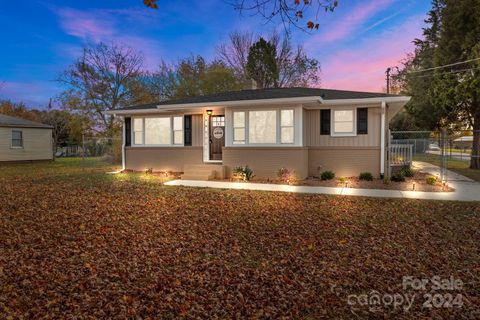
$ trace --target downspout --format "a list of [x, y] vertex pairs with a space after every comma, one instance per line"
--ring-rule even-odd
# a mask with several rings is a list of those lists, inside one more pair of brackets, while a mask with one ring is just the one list
[[385, 100], [383, 100], [381, 106], [381, 137], [380, 146], [381, 150], [380, 159], [380, 176], [383, 180], [384, 177], [385, 171], [385, 139], [386, 131], [385, 133], [386, 117], [386, 104]]
[[122, 123], [123, 127], [122, 134], [122, 171], [126, 169], [125, 158], [126, 139], [126, 130], [125, 121], [125, 117], [122, 117]]

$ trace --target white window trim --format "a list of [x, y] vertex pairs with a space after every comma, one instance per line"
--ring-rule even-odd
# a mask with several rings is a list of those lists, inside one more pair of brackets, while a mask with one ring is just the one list
[[[24, 149], [24, 134], [23, 130], [19, 129], [12, 129], [11, 131], [10, 148], [13, 149]], [[13, 146], [13, 132], [16, 131], [21, 132], [21, 137], [22, 135], [21, 141], [22, 145], [20, 146]]]
[[[295, 109], [291, 108], [281, 108], [283, 109], [279, 109], [278, 113], [280, 120], [279, 130], [280, 140], [280, 144], [285, 145], [291, 145], [295, 144], [295, 140], [296, 136], [295, 131]], [[282, 111], [285, 111], [292, 111], [293, 115], [293, 120], [292, 118], [293, 124], [290, 126], [282, 126], [281, 120], [282, 122], [281, 115]], [[293, 141], [291, 142], [282, 142], [282, 129], [285, 128], [292, 128], [293, 130]]]
[[[331, 110], [330, 121], [330, 136], [333, 137], [356, 137], [357, 135], [357, 107], [344, 107], [340, 108], [333, 108], [329, 110]], [[335, 111], [353, 111], [353, 132], [345, 133], [336, 133], [335, 130]]]
[[[131, 123], [132, 127], [131, 132], [131, 140], [132, 142], [131, 147], [137, 148], [148, 147], [184, 147], [184, 138], [181, 144], [174, 144], [174, 134], [175, 130], [173, 129], [173, 124], [174, 126], [173, 119], [175, 117], [182, 117], [182, 131], [184, 131], [184, 115], [175, 114], [177, 115], [157, 115], [137, 117], [132, 117]], [[170, 144], [145, 144], [145, 118], [170, 118]], [[142, 139], [142, 144], [135, 144], [134, 136], [135, 130], [135, 119], [142, 119], [143, 124]]]
[[[247, 144], [247, 116], [248, 112], [243, 110], [239, 111], [233, 111], [232, 114], [232, 143], [235, 145], [243, 145]], [[243, 113], [244, 121], [243, 126], [235, 126], [235, 120], [234, 122], [235, 117], [235, 113]], [[235, 129], [243, 129], [244, 131], [244, 135], [243, 140], [235, 140]]]
[[[246, 120], [246, 124], [247, 128], [246, 133], [246, 141], [245, 145], [248, 146], [275, 146], [280, 145], [279, 123], [280, 117], [280, 110], [282, 109], [271, 108], [267, 108], [269, 109], [250, 109], [246, 112], [246, 116], [249, 120]], [[276, 136], [275, 138], [276, 142], [274, 143], [254, 143], [250, 142], [250, 135], [249, 137], [250, 129], [250, 112], [256, 112], [258, 111], [275, 111], [276, 121]]]
[[[304, 113], [303, 106], [299, 105], [288, 105], [290, 106], [270, 107], [254, 107], [246, 108], [228, 107], [225, 109], [226, 121], [226, 147], [242, 148], [243, 147], [279, 147], [284, 148], [299, 147], [303, 147], [303, 111]], [[277, 121], [276, 126], [276, 143], [249, 143], [249, 111], [276, 111], [276, 117]], [[281, 143], [281, 110], [293, 110], [294, 114], [294, 143]], [[234, 112], [245, 112], [245, 144], [234, 144], [234, 134], [233, 130], [234, 126], [233, 115]]]

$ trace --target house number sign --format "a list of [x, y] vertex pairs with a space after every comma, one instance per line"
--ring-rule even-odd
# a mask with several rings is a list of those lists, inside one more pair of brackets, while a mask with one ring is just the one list
[[224, 132], [223, 128], [219, 127], [215, 127], [217, 128], [214, 128], [213, 133], [214, 138], [219, 139], [223, 138], [224, 134]]

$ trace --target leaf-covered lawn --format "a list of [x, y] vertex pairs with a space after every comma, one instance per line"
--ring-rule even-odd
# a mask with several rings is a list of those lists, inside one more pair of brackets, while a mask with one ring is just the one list
[[[15, 319], [66, 318], [75, 319], [112, 318], [116, 319], [225, 318], [392, 318], [444, 317], [473, 319], [480, 317], [480, 206], [476, 203], [466, 203], [379, 199], [169, 187], [163, 187], [155, 176], [140, 174], [108, 175], [109, 166], [97, 161], [62, 160], [52, 163], [0, 166], [0, 318]], [[463, 281], [463, 288], [450, 293], [462, 294], [464, 305], [460, 308], [422, 308], [425, 292], [402, 289], [402, 276], [428, 278], [436, 275], [445, 278], [453, 277]], [[347, 305], [350, 294], [369, 294], [373, 289], [381, 293], [417, 293], [417, 298], [408, 312], [390, 305], [380, 309]]]

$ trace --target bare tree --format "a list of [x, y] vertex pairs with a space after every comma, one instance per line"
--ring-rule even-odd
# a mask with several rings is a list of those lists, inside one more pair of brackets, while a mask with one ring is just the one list
[[62, 74], [59, 81], [68, 86], [67, 95], [78, 98], [81, 103], [72, 106], [72, 108], [83, 113], [91, 116], [97, 125], [107, 134], [113, 134], [115, 124], [113, 115], [108, 115], [104, 112], [126, 105], [131, 95], [129, 82], [134, 80], [142, 74], [143, 57], [131, 48], [114, 44], [110, 45], [101, 43], [97, 45], [92, 45], [85, 48], [82, 56]]
[[246, 69], [249, 52], [254, 42], [254, 37], [253, 33], [249, 32], [243, 32], [236, 31], [229, 34], [229, 43], [224, 43], [217, 47], [217, 52], [220, 60], [224, 62], [227, 66], [234, 70], [235, 75], [240, 79], [246, 80], [247, 69]]
[[[306, 31], [308, 30], [319, 29], [319, 15], [321, 11], [332, 12], [338, 5], [338, 0], [235, 0], [231, 5], [241, 13], [246, 12], [253, 12], [254, 15], [259, 15], [267, 22], [271, 22], [278, 17], [282, 22], [287, 32], [292, 25], [297, 28]], [[145, 5], [153, 9], [158, 9], [157, 0], [143, 0]], [[304, 17], [308, 17], [305, 24], [300, 24]]]
[[[241, 13], [246, 12], [253, 12], [254, 15], [259, 15], [267, 22], [271, 22], [278, 18], [280, 19], [284, 26], [286, 31], [288, 32], [290, 25], [305, 31], [308, 30], [319, 29], [319, 25], [318, 21], [320, 12], [325, 11], [333, 11], [338, 5], [338, 0], [235, 0], [233, 7]], [[304, 18], [308, 20], [305, 24], [300, 23]]]
[[[286, 33], [283, 37], [275, 31], [266, 39], [276, 47], [276, 62], [279, 74], [279, 77], [277, 86], [282, 87], [307, 86], [320, 86], [320, 64], [316, 59], [308, 57], [302, 45], [294, 47], [290, 39]], [[239, 79], [244, 80], [248, 78], [246, 68], [250, 49], [256, 40], [253, 34], [249, 32], [242, 33], [237, 31], [230, 34], [228, 43], [223, 43], [217, 49], [218, 58], [225, 63], [228, 67], [232, 68]]]
[[273, 32], [270, 37], [270, 41], [276, 47], [277, 55], [276, 59], [279, 71], [278, 87], [293, 87], [300, 86], [304, 87], [320, 85], [320, 63], [314, 58], [309, 58], [306, 53], [302, 45], [298, 45], [294, 48], [287, 33], [282, 37], [277, 32]]

